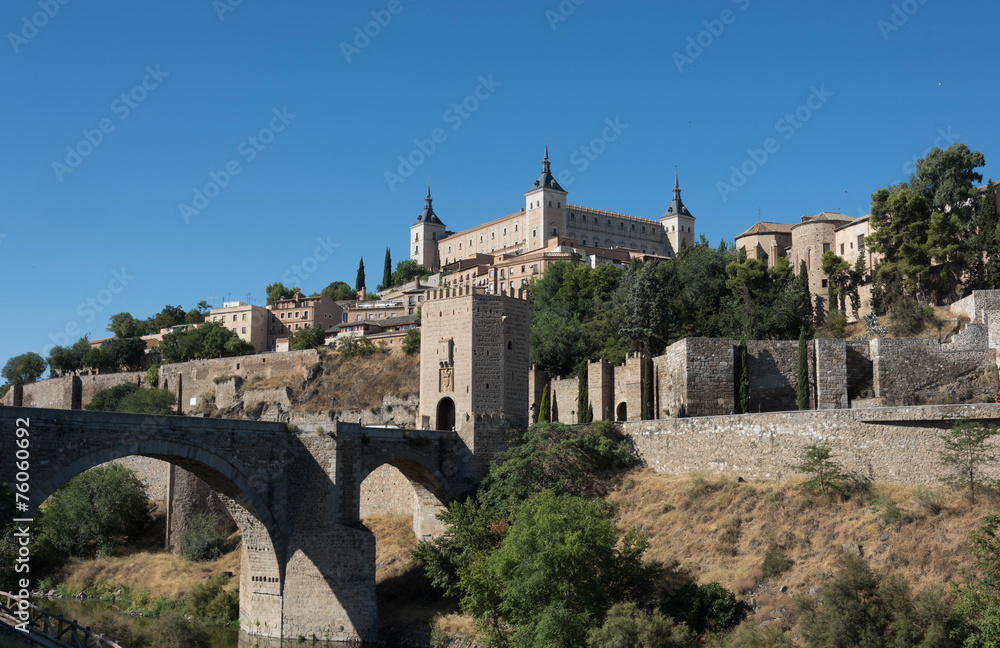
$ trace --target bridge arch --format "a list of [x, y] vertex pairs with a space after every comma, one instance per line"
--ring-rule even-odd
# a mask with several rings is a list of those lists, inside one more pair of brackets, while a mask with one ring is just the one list
[[365, 462], [362, 474], [359, 475], [359, 513], [360, 511], [360, 499], [365, 490], [365, 483], [369, 476], [373, 479], [386, 478], [385, 466], [394, 467], [410, 485], [413, 495], [412, 508], [414, 533], [418, 539], [441, 536], [445, 529], [444, 524], [436, 519], [436, 515], [446, 508], [451, 490], [448, 481], [431, 461], [424, 455], [408, 448], [397, 448], [387, 456], [383, 455]]
[[57, 466], [51, 471], [32, 472], [31, 508], [32, 512], [57, 490], [79, 474], [105, 463], [128, 456], [144, 456], [173, 464], [192, 473], [204, 481], [220, 496], [241, 532], [242, 540], [240, 584], [240, 623], [244, 630], [261, 634], [280, 633], [282, 626], [281, 605], [275, 602], [281, 600], [284, 578], [284, 552], [286, 541], [272, 512], [243, 469], [230, 460], [212, 451], [176, 442], [160, 441], [132, 441], [122, 444], [114, 444], [88, 452], [67, 463]]

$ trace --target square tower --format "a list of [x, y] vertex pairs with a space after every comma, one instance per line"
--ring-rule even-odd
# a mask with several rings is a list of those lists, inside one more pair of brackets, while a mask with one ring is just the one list
[[541, 175], [526, 194], [526, 206], [525, 251], [545, 248], [547, 239], [566, 235], [567, 193], [552, 175], [546, 144]]
[[476, 294], [470, 287], [429, 291], [422, 308], [421, 320], [420, 403], [417, 425], [420, 429], [455, 430], [476, 458], [479, 468], [483, 473], [496, 452], [505, 448], [509, 430], [528, 427], [528, 302], [525, 290], [518, 296]]
[[446, 227], [434, 212], [430, 190], [430, 185], [428, 185], [424, 211], [417, 218], [416, 222], [411, 226], [410, 243], [410, 258], [432, 271], [438, 270], [440, 266], [438, 255], [438, 240], [447, 237]]
[[681, 200], [681, 193], [678, 176], [675, 172], [675, 185], [673, 191], [673, 199], [671, 204], [660, 219], [662, 225], [666, 233], [674, 255], [679, 252], [682, 239], [688, 247], [694, 246], [694, 223], [695, 219]]

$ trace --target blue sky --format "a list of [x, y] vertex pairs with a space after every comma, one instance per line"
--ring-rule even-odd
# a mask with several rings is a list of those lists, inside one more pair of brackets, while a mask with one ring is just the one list
[[144, 318], [168, 304], [192, 308], [198, 301], [248, 300], [263, 305], [265, 284], [286, 278], [311, 293], [338, 279], [353, 284], [359, 258], [364, 255], [370, 284], [379, 283], [386, 245], [396, 261], [407, 257], [408, 228], [422, 208], [426, 182], [431, 181], [438, 215], [454, 231], [517, 211], [539, 170], [544, 140], [573, 204], [657, 219], [670, 203], [675, 165], [698, 231], [713, 241], [729, 240], [758, 219], [788, 221], [824, 210], [864, 215], [871, 191], [905, 179], [914, 160], [933, 146], [963, 141], [986, 156], [985, 176], [999, 177], [995, 31], [1000, 9], [995, 1], [877, 0], [820, 3], [735, 0], [624, 3], [599, 0], [486, 3], [383, 0], [346, 3], [215, 0], [153, 1], [9, 0], [0, 6], [0, 68], [6, 92], [0, 109], [6, 134], [0, 166], [0, 267], [9, 287], [0, 326], [0, 361], [29, 350], [46, 353], [52, 344], [105, 337], [108, 317], [123, 310]]

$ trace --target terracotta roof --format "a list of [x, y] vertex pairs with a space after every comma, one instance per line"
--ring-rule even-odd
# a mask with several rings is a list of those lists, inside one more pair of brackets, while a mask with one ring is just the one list
[[789, 234], [793, 225], [784, 223], [770, 222], [761, 221], [756, 223], [748, 229], [734, 238], [739, 238], [744, 236], [766, 234]]

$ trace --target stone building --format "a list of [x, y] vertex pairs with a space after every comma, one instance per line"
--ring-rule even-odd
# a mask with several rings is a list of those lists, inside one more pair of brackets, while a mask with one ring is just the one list
[[309, 327], [318, 326], [324, 330], [343, 321], [342, 307], [336, 302], [325, 296], [305, 297], [300, 293], [291, 298], [277, 300], [269, 306], [270, 316], [268, 327], [268, 351], [288, 351], [289, 336], [295, 332]]
[[430, 290], [423, 306], [421, 324], [420, 404], [416, 427], [420, 429], [456, 430], [483, 471], [495, 453], [505, 447], [508, 430], [528, 427], [528, 305], [526, 292], [513, 296], [477, 294], [471, 287]]
[[[736, 247], [744, 251], [748, 257], [764, 261], [768, 267], [773, 267], [779, 258], [787, 257], [797, 275], [800, 270], [801, 263], [805, 263], [809, 278], [809, 286], [817, 313], [828, 312], [829, 279], [822, 270], [822, 257], [825, 252], [832, 251], [844, 259], [853, 267], [859, 257], [863, 256], [869, 276], [878, 258], [864, 243], [871, 232], [869, 217], [855, 218], [837, 212], [821, 212], [813, 216], [802, 216], [799, 223], [793, 224], [760, 221], [735, 237]], [[856, 320], [870, 311], [870, 285], [865, 285], [860, 289], [861, 305], [859, 312], [855, 312], [849, 300], [845, 303], [848, 319]]]
[[487, 267], [495, 256], [524, 254], [549, 247], [551, 239], [572, 239], [583, 247], [610, 249], [625, 248], [644, 254], [663, 257], [674, 257], [682, 239], [691, 246], [694, 242], [694, 217], [683, 203], [678, 179], [676, 175], [672, 202], [659, 219], [642, 218], [567, 203], [567, 193], [553, 175], [546, 145], [541, 174], [525, 195], [525, 207], [513, 214], [457, 232], [450, 232], [434, 212], [429, 187], [424, 210], [410, 228], [410, 258], [432, 269], [476, 258], [476, 267]]
[[220, 322], [243, 340], [251, 344], [258, 353], [268, 350], [268, 326], [270, 319], [270, 312], [265, 308], [238, 301], [224, 302], [222, 308], [213, 308], [205, 318], [205, 322]]

